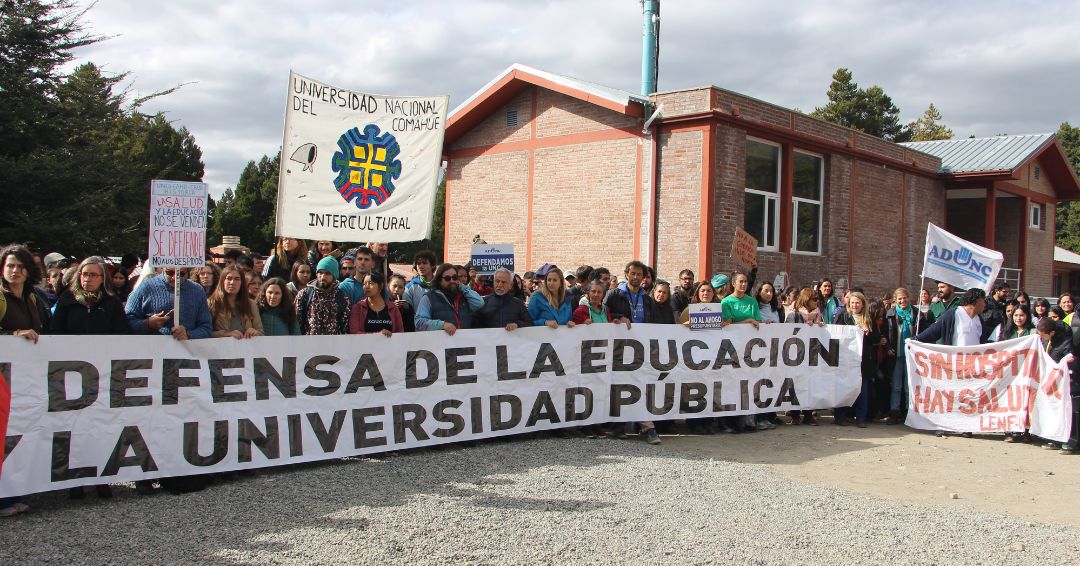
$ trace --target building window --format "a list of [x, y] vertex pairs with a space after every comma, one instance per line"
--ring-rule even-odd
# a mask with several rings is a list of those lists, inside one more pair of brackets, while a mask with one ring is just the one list
[[758, 249], [773, 251], [777, 250], [779, 216], [780, 170], [780, 146], [753, 139], [746, 139], [746, 174], [744, 212], [744, 229], [758, 240]]
[[1041, 204], [1033, 204], [1030, 205], [1030, 228], [1040, 230], [1045, 229], [1045, 205]]
[[821, 156], [796, 151], [793, 159], [794, 171], [792, 198], [792, 251], [796, 252], [821, 254], [822, 211], [823, 207], [822, 189], [823, 185], [824, 164]]

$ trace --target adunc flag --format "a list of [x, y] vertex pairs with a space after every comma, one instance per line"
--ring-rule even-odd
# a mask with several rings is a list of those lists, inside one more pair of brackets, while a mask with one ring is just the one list
[[291, 72], [290, 76], [277, 201], [276, 234], [285, 237], [352, 242], [395, 242], [419, 240], [429, 237], [445, 127], [448, 97], [404, 97], [382, 96], [336, 88]]
[[923, 271], [924, 277], [941, 281], [962, 289], [979, 288], [990, 291], [1003, 262], [1003, 254], [994, 250], [979, 246], [956, 236], [930, 223], [927, 232]]

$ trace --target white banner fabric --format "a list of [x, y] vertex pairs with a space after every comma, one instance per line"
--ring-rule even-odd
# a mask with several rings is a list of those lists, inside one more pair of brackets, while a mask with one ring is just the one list
[[992, 288], [1004, 260], [1003, 253], [977, 245], [956, 236], [929, 222], [927, 229], [926, 242], [924, 256], [923, 277], [947, 283], [961, 289], [979, 288], [989, 292]]
[[11, 377], [11, 411], [6, 437], [9, 453], [0, 472], [0, 497], [83, 485], [273, 466], [589, 424], [734, 415], [850, 405], [860, 391], [861, 333], [851, 326], [735, 325], [716, 332], [692, 332], [682, 326], [591, 324], [578, 327], [464, 330], [451, 337], [442, 332], [306, 337], [227, 338], [181, 341], [155, 336], [42, 336], [38, 345], [20, 338], [0, 336], [0, 370]]
[[905, 424], [916, 429], [980, 433], [1024, 432], [1027, 428], [1034, 436], [1066, 443], [1070, 433], [1072, 408], [1069, 373], [1066, 362], [1056, 363], [1040, 346], [1040, 338], [1036, 335], [997, 343], [960, 347], [921, 343], [910, 339], [907, 343], [907, 363], [909, 408]]
[[290, 72], [276, 216], [276, 235], [314, 240], [399, 242], [420, 240], [430, 236], [449, 97], [394, 97], [342, 90]]

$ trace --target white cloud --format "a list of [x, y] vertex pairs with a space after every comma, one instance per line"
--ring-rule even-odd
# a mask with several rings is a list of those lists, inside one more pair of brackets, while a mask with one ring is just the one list
[[[144, 94], [191, 81], [180, 91], [149, 103], [147, 110], [166, 110], [170, 119], [189, 128], [204, 151], [208, 180], [215, 194], [234, 184], [246, 162], [276, 151], [280, 143], [288, 69], [344, 87], [386, 94], [450, 94], [452, 108], [514, 62], [636, 92], [640, 89], [641, 18], [638, 0], [529, 1], [523, 2], [425, 0], [393, 3], [369, 1], [185, 1], [168, 3], [116, 0], [101, 0], [86, 15], [92, 31], [117, 37], [76, 53], [114, 72], [130, 72], [135, 94]], [[712, 84], [806, 112], [823, 104], [831, 74], [837, 67], [850, 67], [860, 85], [880, 84], [901, 109], [905, 121], [916, 118], [933, 101], [958, 136], [1053, 131], [1062, 120], [1080, 121], [1073, 110], [1080, 56], [1072, 38], [1080, 10], [1077, 3], [1014, 2], [995, 0], [976, 3], [921, 1], [867, 2], [851, 1], [727, 3], [707, 0], [667, 0], [661, 7], [660, 90]]]

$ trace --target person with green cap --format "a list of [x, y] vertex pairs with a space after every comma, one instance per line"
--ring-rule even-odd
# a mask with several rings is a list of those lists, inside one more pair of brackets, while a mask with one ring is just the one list
[[350, 310], [350, 303], [346, 294], [338, 288], [339, 267], [336, 259], [331, 256], [325, 256], [317, 264], [315, 277], [309, 285], [301, 290], [296, 300], [297, 317], [302, 335], [342, 335], [348, 333]]

